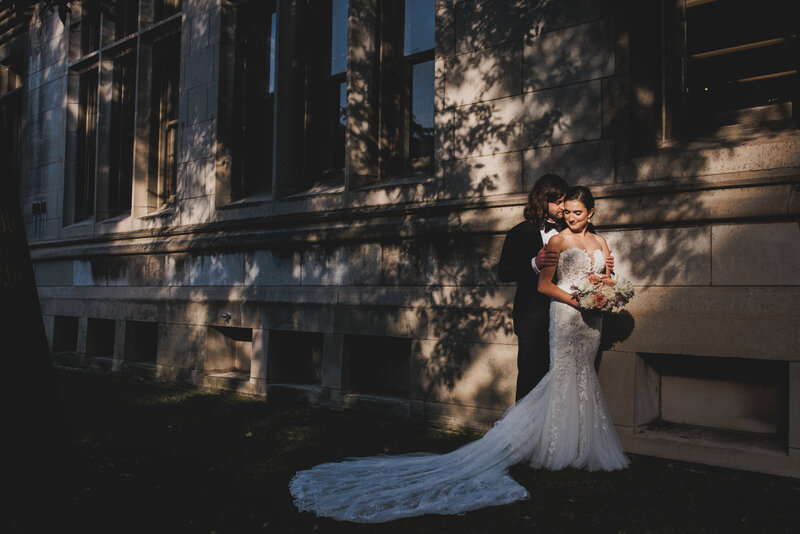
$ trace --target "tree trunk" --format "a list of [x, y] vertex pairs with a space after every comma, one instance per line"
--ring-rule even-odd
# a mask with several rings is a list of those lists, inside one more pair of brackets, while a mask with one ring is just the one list
[[[19, 147], [22, 101], [19, 90], [0, 97], [0, 356], [2, 360], [4, 379], [2, 389], [5, 399], [4, 444], [11, 445], [11, 452], [3, 454], [3, 480], [12, 479], [7, 483], [19, 505], [38, 503], [45, 506], [41, 499], [51, 497], [61, 481], [67, 442], [63, 419], [60, 408], [57, 378], [51, 364], [48, 345], [20, 206], [19, 187]], [[12, 506], [17, 512], [28, 507]]]

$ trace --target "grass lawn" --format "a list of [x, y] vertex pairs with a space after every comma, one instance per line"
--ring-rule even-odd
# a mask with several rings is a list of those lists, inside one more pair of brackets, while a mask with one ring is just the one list
[[60, 484], [42, 480], [54, 490], [11, 512], [12, 526], [4, 532], [279, 532], [375, 532], [486, 533], [527, 532], [797, 532], [800, 524], [800, 481], [783, 478], [635, 456], [628, 471], [609, 473], [591, 473], [579, 471], [545, 472], [517, 466], [511, 474], [531, 492], [531, 501], [476, 511], [460, 516], [425, 516], [375, 526], [342, 523], [295, 511], [286, 486], [296, 470], [350, 456], [421, 451], [445, 452], [475, 438], [475, 434], [446, 432], [395, 419], [276, 404], [233, 394], [212, 393], [169, 384], [144, 382], [129, 377], [59, 370], [63, 414], [69, 430], [69, 448], [64, 453], [67, 470]]

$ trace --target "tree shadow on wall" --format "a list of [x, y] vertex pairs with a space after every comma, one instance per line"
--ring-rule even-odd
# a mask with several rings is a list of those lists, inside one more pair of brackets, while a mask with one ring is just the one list
[[[482, 54], [467, 53], [445, 60], [444, 87], [439, 89], [440, 115], [450, 115], [444, 130], [452, 135], [437, 135], [438, 150], [448, 158], [442, 163], [447, 195], [484, 197], [493, 194], [526, 191], [518, 184], [504, 184], [510, 174], [522, 175], [522, 184], [529, 187], [536, 176], [524, 176], [523, 152], [530, 148], [558, 149], [590, 139], [606, 140], [601, 124], [633, 123], [634, 129], [612, 135], [611, 182], [656, 182], [649, 191], [626, 197], [598, 194], [598, 230], [607, 237], [617, 258], [618, 272], [642, 286], [710, 285], [710, 228], [703, 222], [708, 219], [724, 220], [724, 206], [708, 205], [708, 198], [697, 195], [697, 176], [714, 173], [713, 164], [737, 157], [736, 147], [782, 134], [779, 128], [728, 138], [720, 135], [674, 143], [670, 148], [659, 148], [635, 130], [638, 116], [656, 111], [641, 87], [659, 87], [647, 72], [628, 86], [628, 104], [603, 111], [595, 130], [583, 120], [599, 112], [601, 95], [591, 87], [591, 82], [566, 89], [564, 98], [551, 97], [547, 90], [519, 93], [520, 80], [509, 73], [510, 69], [487, 68], [485, 49]], [[466, 230], [473, 221], [461, 211], [449, 213], [449, 233], [429, 242], [436, 276], [426, 281], [426, 287], [445, 296], [432, 301], [429, 320], [432, 345], [422, 362], [422, 389], [427, 398], [476, 406], [505, 407], [510, 397], [498, 384], [503, 366], [485, 366], [493, 358], [486, 353], [506, 345], [505, 364], [511, 363], [516, 344], [509, 312], [514, 286], [498, 285], [493, 271], [503, 239]], [[457, 11], [453, 50], [462, 52], [503, 43], [499, 48], [515, 50], [514, 39], [532, 38], [561, 17], [561, 7], [544, 1], [532, 8], [528, 2], [513, 2], [502, 15], [486, 12], [495, 2], [479, 3], [474, 10]], [[601, 350], [608, 350], [633, 335], [638, 319], [628, 311], [606, 315]], [[565, 177], [601, 191], [609, 180], [596, 176], [588, 164], [585, 175]], [[585, 69], [580, 56], [572, 56], [563, 68], [568, 77]], [[569, 56], [569, 39], [561, 43], [563, 56]], [[506, 17], [518, 19], [502, 27], [497, 21]], [[483, 102], [458, 101], [463, 94]], [[554, 166], [570, 164], [554, 158], [548, 162]], [[475, 373], [496, 372], [494, 376], [475, 377]], [[670, 299], [658, 303], [659, 309], [670, 306]], [[459, 387], [470, 397], [455, 397]], [[513, 64], [515, 60], [506, 58], [497, 61]], [[564, 160], [572, 156], [565, 150]]]
[[[232, 222], [217, 221], [199, 229], [198, 234], [168, 230], [137, 252], [158, 252], [167, 269], [167, 255], [184, 254], [170, 268], [178, 274], [166, 292], [193, 305], [170, 304], [163, 313], [171, 323], [190, 319], [196, 324], [221, 324], [219, 316], [229, 301], [245, 300], [237, 314], [252, 324], [261, 324], [260, 307], [274, 308], [287, 317], [289, 327], [312, 331], [320, 326], [315, 321], [320, 302], [292, 302], [292, 291], [270, 292], [271, 287], [321, 286], [321, 292], [338, 286], [384, 286], [420, 289], [421, 296], [394, 298], [391, 304], [373, 303], [362, 307], [393, 322], [396, 308], [409, 308], [426, 317], [427, 329], [417, 367], [421, 398], [437, 402], [504, 410], [513, 397], [515, 345], [510, 311], [515, 286], [499, 284], [495, 274], [505, 228], [475, 223], [475, 210], [453, 206], [413, 208], [394, 205], [353, 213], [339, 208], [311, 212], [282, 217], [261, 217]], [[447, 195], [480, 197], [503, 193], [522, 193], [534, 177], [523, 176], [523, 152], [529, 148], [550, 148], [573, 144], [603, 132], [587, 129], [581, 118], [594, 114], [600, 105], [596, 92], [573, 89], [564, 100], [556, 100], [537, 91], [521, 93], [523, 70], [521, 54], [517, 78], [504, 69], [486, 68], [484, 55], [464, 53], [457, 58], [457, 69], [445, 73], [444, 100], [475, 80], [465, 73], [478, 71], [484, 88], [472, 92], [485, 102], [448, 101], [439, 114], [451, 116], [437, 149], [448, 156], [442, 161]], [[639, 286], [679, 284], [692, 276], [691, 271], [707, 261], [706, 230], [679, 226], [701, 222], [710, 209], [690, 194], [675, 200], [680, 179], [638, 197], [598, 199], [599, 231], [607, 234], [621, 266]], [[477, 4], [476, 14], [457, 10], [452, 50], [464, 52], [480, 47], [522, 39], [546, 27], [548, 19], [539, 9], [556, 9], [553, 2], [539, 2], [535, 10], [526, 2], [513, 2], [510, 8], [498, 1]], [[659, 158], [633, 156], [615, 166], [633, 169], [614, 176], [615, 181], [644, 181], [698, 176], [708, 166], [706, 152], [674, 149], [659, 152]], [[368, 267], [367, 250], [355, 246], [345, 255], [337, 251], [354, 243], [369, 244], [382, 248], [380, 281], [374, 273], [302, 277], [302, 263], [308, 258], [325, 273], [353, 272], [352, 262]], [[215, 263], [215, 257], [227, 251], [242, 255], [238, 287], [221, 288], [231, 276], [221, 265], [205, 283], [192, 279], [196, 264]], [[179, 199], [175, 222], [181, 225], [202, 224], [210, 211], [207, 198], [198, 193], [194, 198]], [[610, 320], [602, 348], [607, 349], [630, 336], [637, 318], [623, 314]], [[181, 187], [201, 192], [211, 177], [208, 163], [184, 164]], [[214, 156], [205, 130], [185, 128], [183, 147], [190, 147], [203, 158]], [[397, 266], [386, 261], [386, 249], [393, 245], [404, 250], [403, 274], [398, 278], [386, 273]], [[641, 229], [616, 234], [616, 229], [631, 222], [631, 212], [648, 212], [649, 220]], [[661, 235], [664, 220], [679, 220], [676, 231], [685, 233], [679, 252], [670, 235]], [[506, 27], [486, 5], [527, 22], [518, 30], [516, 24]], [[581, 60], [573, 58], [565, 69], [571, 73], [582, 71]], [[259, 271], [249, 276], [247, 254]], [[722, 148], [731, 151], [745, 140], [739, 139]], [[378, 244], [373, 223], [383, 225]], [[579, 181], [592, 188], [592, 174]], [[218, 285], [210, 297], [203, 285]], [[337, 300], [333, 306], [362, 306]], [[400, 332], [404, 326], [398, 324], [389, 330]], [[528, 18], [538, 12], [539, 23]], [[332, 291], [340, 300], [344, 290]], [[276, 273], [292, 273], [275, 280]], [[508, 175], [518, 177], [509, 186]]]

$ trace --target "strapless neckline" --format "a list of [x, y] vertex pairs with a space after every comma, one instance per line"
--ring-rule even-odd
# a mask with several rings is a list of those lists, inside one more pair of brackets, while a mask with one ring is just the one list
[[561, 253], [574, 249], [581, 251], [589, 258], [590, 262], [590, 268], [594, 269], [596, 257], [596, 253], [600, 251], [602, 255], [602, 249], [594, 249], [591, 254], [585, 249], [575, 246], [566, 248]]

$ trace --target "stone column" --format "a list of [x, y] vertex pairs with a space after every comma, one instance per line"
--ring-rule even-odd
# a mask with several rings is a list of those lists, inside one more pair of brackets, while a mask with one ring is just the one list
[[253, 328], [252, 333], [252, 354], [250, 370], [250, 379], [251, 383], [255, 383], [257, 393], [262, 395], [266, 393], [267, 365], [269, 354], [268, 348], [269, 346], [269, 330]]
[[121, 371], [124, 360], [125, 354], [126, 322], [125, 320], [116, 320], [115, 323], [114, 349], [113, 356], [112, 371]]
[[78, 329], [76, 349], [76, 362], [78, 366], [82, 365], [86, 357], [87, 345], [88, 317], [79, 317], [78, 322]]

